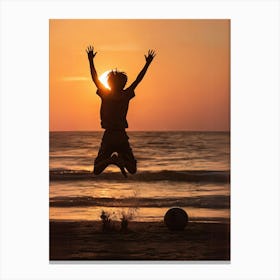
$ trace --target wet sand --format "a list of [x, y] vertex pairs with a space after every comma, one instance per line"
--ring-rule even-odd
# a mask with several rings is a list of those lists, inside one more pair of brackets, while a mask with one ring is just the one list
[[119, 225], [116, 223], [116, 229], [109, 232], [102, 232], [102, 221], [50, 221], [50, 254], [49, 258], [51, 261], [64, 260], [152, 260], [177, 260], [200, 261], [212, 260], [213, 261], [230, 261], [230, 223], [213, 223], [189, 222], [184, 231], [175, 232], [169, 231], [163, 222], [130, 222], [127, 231], [123, 232], [118, 229]]

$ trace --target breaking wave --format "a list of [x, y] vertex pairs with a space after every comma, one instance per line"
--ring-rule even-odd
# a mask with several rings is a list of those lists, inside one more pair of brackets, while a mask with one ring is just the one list
[[115, 172], [109, 172], [107, 171], [97, 176], [92, 173], [92, 172], [84, 170], [55, 170], [50, 170], [50, 181], [79, 180], [114, 180], [137, 181], [141, 181], [145, 182], [154, 181], [175, 181], [198, 182], [209, 182], [226, 183], [230, 181], [230, 171], [222, 171], [192, 170], [178, 171], [174, 170], [150, 171], [141, 171], [134, 175], [129, 176], [128, 178], [124, 178], [121, 173]]
[[50, 198], [50, 207], [89, 207], [93, 206], [112, 207], [153, 207], [171, 207], [175, 206], [180, 207], [193, 207], [204, 208], [221, 209], [225, 209], [229, 208], [230, 204], [230, 197], [222, 195], [210, 195], [206, 196], [200, 196], [180, 198], [172, 197], [174, 198], [139, 198], [135, 197], [123, 198], [98, 197], [84, 196], [76, 196], [71, 197], [61, 196]]

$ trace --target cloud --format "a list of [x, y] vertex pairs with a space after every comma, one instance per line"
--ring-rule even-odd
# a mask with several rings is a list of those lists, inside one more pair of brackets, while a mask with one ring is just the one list
[[62, 80], [66, 82], [79, 81], [87, 81], [91, 79], [89, 77], [77, 76], [69, 76], [67, 77], [63, 77]]

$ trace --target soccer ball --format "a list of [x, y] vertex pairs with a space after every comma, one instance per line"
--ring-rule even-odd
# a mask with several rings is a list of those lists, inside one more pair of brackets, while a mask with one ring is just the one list
[[188, 216], [186, 212], [183, 209], [179, 208], [170, 208], [166, 213], [164, 217], [164, 221], [169, 230], [176, 231], [183, 231], [186, 226], [188, 222]]

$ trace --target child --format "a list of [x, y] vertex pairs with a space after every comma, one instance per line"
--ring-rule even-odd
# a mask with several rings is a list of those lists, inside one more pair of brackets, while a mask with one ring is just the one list
[[87, 51], [92, 79], [97, 88], [97, 94], [101, 99], [102, 102], [100, 111], [101, 125], [105, 130], [102, 140], [101, 146], [99, 150], [98, 155], [94, 163], [94, 174], [98, 175], [110, 164], [115, 164], [120, 168], [124, 176], [127, 177], [125, 168], [132, 174], [136, 173], [137, 168], [136, 165], [137, 161], [135, 159], [131, 148], [128, 141], [129, 138], [126, 133], [125, 129], [129, 127], [126, 118], [130, 100], [135, 96], [134, 90], [143, 78], [155, 55], [154, 50], [149, 50], [147, 57], [145, 54], [146, 63], [136, 79], [128, 88], [124, 89], [127, 81], [127, 76], [124, 72], [120, 72], [116, 70], [111, 71], [108, 75], [108, 84], [111, 89], [107, 89], [99, 80], [94, 64], [94, 58], [96, 54], [94, 50], [93, 46], [89, 46], [86, 51]]

